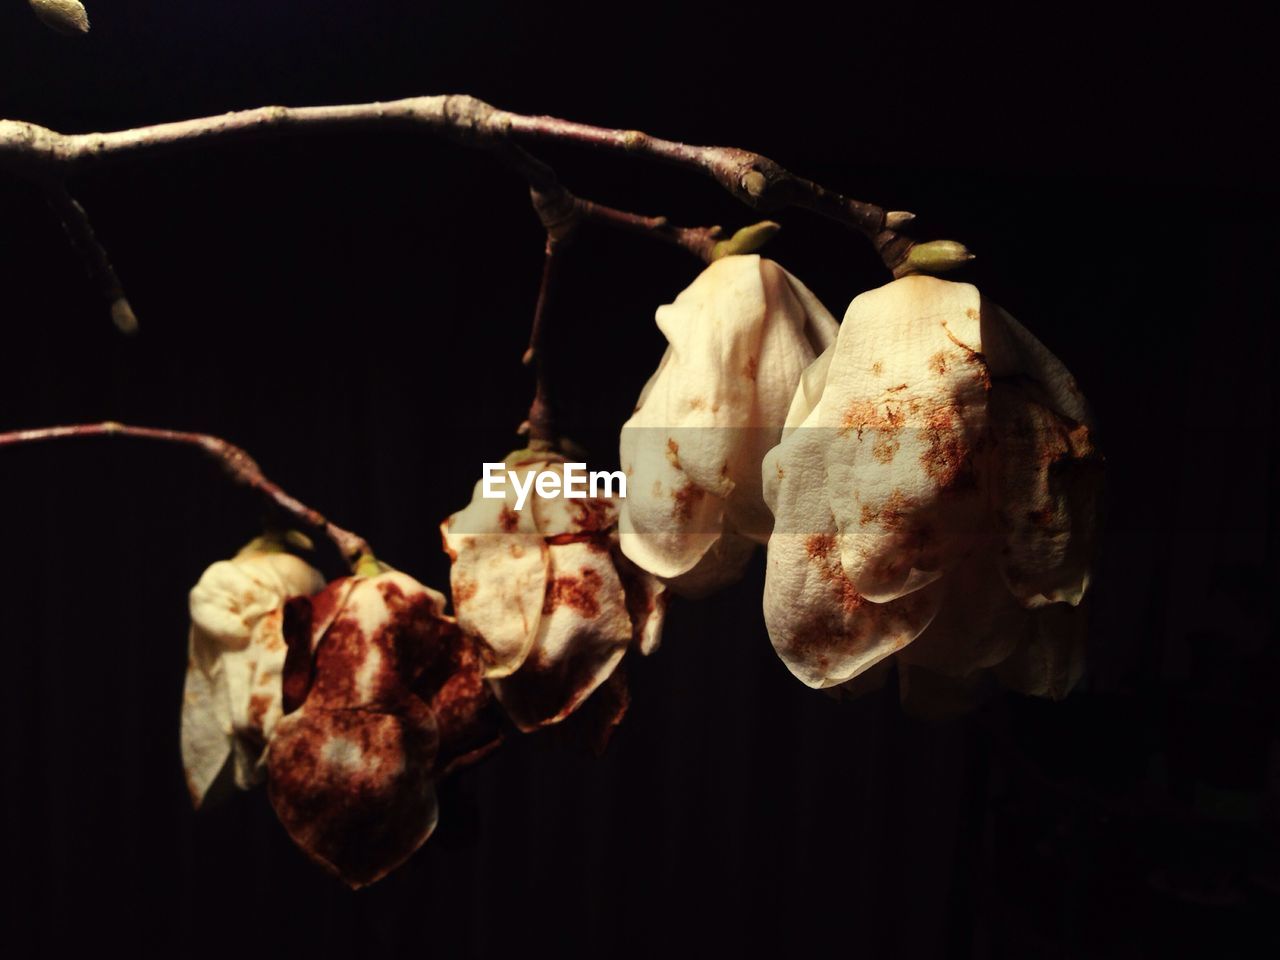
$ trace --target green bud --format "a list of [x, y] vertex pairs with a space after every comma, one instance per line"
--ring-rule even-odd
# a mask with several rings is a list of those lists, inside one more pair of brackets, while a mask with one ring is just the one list
[[90, 25], [86, 9], [79, 0], [29, 0], [29, 4], [36, 15], [45, 25], [57, 32], [69, 35], [89, 33]]
[[900, 275], [910, 273], [938, 273], [948, 271], [974, 259], [974, 255], [961, 243], [948, 240], [937, 240], [914, 245], [910, 250], [905, 262], [895, 271]]
[[361, 577], [375, 577], [392, 569], [379, 561], [371, 554], [365, 553], [358, 558], [354, 568], [354, 575]]
[[713, 261], [727, 256], [753, 253], [759, 250], [781, 230], [780, 225], [772, 221], [763, 221], [739, 229], [730, 238], [716, 242], [711, 250], [711, 257]]

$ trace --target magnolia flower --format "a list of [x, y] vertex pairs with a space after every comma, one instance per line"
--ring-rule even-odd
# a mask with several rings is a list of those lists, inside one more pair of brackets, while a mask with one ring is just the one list
[[323, 587], [323, 577], [300, 558], [284, 552], [266, 552], [261, 541], [256, 541], [231, 560], [210, 565], [190, 593], [189, 657], [182, 710], [180, 738], [187, 783], [194, 804], [199, 807], [229, 757], [234, 755], [234, 779], [239, 787], [246, 790], [262, 779], [262, 752], [282, 712], [280, 682], [286, 651], [282, 628], [282, 606], [289, 597], [311, 593]]
[[783, 440], [764, 460], [765, 497], [776, 518], [769, 547], [764, 609], [770, 636], [783, 661], [802, 681], [816, 688], [844, 684], [896, 654], [906, 698], [940, 689], [963, 693], [991, 669], [1005, 683], [1029, 693], [1061, 697], [1081, 672], [1080, 603], [1087, 589], [1100, 460], [1091, 438], [1091, 415], [1069, 372], [1029, 332], [970, 285], [910, 275], [854, 299], [833, 345], [806, 371], [791, 405]]
[[[471, 503], [440, 525], [444, 547], [452, 561], [450, 588], [460, 628], [481, 641], [492, 691], [519, 729], [527, 732], [565, 719], [609, 678], [633, 642], [646, 655], [659, 644], [665, 602], [661, 583], [631, 565], [617, 550], [617, 502], [611, 497], [575, 499], [531, 494], [521, 510], [516, 509], [517, 496], [512, 483], [505, 484], [505, 500], [483, 497], [483, 483], [477, 483]], [[551, 452], [526, 450], [510, 454], [505, 465], [521, 479], [544, 471], [563, 475], [564, 458]]]
[[459, 763], [475, 758], [497, 743], [490, 730], [476, 722], [488, 699], [476, 650], [444, 612], [445, 597], [404, 574], [395, 571], [336, 580], [314, 597], [291, 600], [285, 611], [285, 631], [289, 652], [283, 679], [285, 715], [277, 723], [268, 748], [269, 796], [277, 815], [294, 841], [312, 858], [354, 887], [374, 882], [408, 858], [431, 834], [438, 818], [434, 781]]
[[629, 481], [628, 497], [620, 504], [621, 551], [643, 569], [669, 581], [674, 590], [691, 595], [705, 594], [738, 578], [755, 545], [768, 540], [773, 520], [761, 494], [761, 462], [766, 452], [778, 442], [789, 405], [803, 370], [835, 339], [837, 324], [811, 292], [779, 265], [757, 255], [728, 256], [712, 263], [673, 303], [659, 307], [655, 320], [670, 344], [621, 433], [620, 460]]

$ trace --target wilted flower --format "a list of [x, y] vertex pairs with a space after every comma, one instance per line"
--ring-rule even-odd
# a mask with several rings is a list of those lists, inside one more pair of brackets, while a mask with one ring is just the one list
[[779, 655], [799, 678], [815, 688], [844, 684], [896, 653], [907, 699], [932, 699], [936, 689], [958, 694], [976, 685], [987, 668], [1017, 690], [1058, 697], [1066, 694], [1081, 670], [1080, 604], [1087, 586], [1101, 460], [1092, 442], [1090, 413], [1069, 372], [1029, 332], [970, 285], [912, 275], [857, 297], [848, 310], [835, 344], [806, 371], [792, 403], [783, 440], [764, 460], [765, 497], [776, 517], [769, 552], [764, 604], [767, 627]]
[[281, 713], [281, 673], [286, 656], [281, 607], [289, 597], [315, 592], [325, 584], [322, 576], [298, 557], [282, 552], [266, 552], [264, 541], [254, 541], [232, 560], [210, 565], [190, 594], [189, 662], [186, 676], [180, 739], [188, 787], [195, 805], [199, 807], [230, 755], [234, 754], [235, 782], [244, 790], [262, 780], [262, 751]]
[[[631, 565], [617, 548], [617, 504], [613, 497], [566, 498], [531, 495], [519, 511], [512, 483], [505, 484], [505, 500], [483, 497], [483, 483], [477, 483], [471, 503], [441, 524], [443, 544], [451, 559], [451, 595], [461, 629], [481, 641], [493, 691], [516, 725], [526, 732], [565, 719], [609, 677], [633, 642], [646, 654], [659, 643], [665, 604], [661, 583]], [[547, 471], [563, 476], [564, 458], [552, 452], [525, 450], [509, 455], [505, 466], [520, 478]]]
[[291, 837], [308, 855], [354, 887], [372, 883], [403, 862], [428, 838], [438, 820], [434, 782], [454, 765], [479, 756], [497, 742], [482, 716], [489, 696], [474, 647], [444, 612], [445, 597], [404, 574], [393, 571], [336, 580], [313, 598], [295, 598], [285, 609], [285, 631], [289, 652], [283, 684], [285, 714], [277, 724], [267, 752], [268, 790], [273, 807]]
[[740, 255], [714, 261], [673, 303], [659, 307], [655, 320], [670, 344], [621, 433], [620, 460], [629, 482], [628, 496], [620, 506], [621, 550], [641, 568], [669, 581], [674, 590], [693, 595], [706, 593], [738, 578], [755, 545], [767, 541], [773, 521], [761, 495], [761, 462], [766, 452], [778, 442], [789, 405], [803, 371], [836, 337], [837, 323], [807, 288], [776, 263], [756, 255]]

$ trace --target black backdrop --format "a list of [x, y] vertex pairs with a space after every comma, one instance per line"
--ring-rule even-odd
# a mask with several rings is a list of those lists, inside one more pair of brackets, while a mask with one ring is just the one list
[[[590, 5], [552, 10], [543, 4], [91, 2], [88, 39], [53, 36], [16, 0], [0, 9], [0, 114], [72, 131], [106, 129], [271, 103], [309, 104], [467, 91], [504, 107], [753, 148], [846, 193], [922, 213], [919, 234], [963, 238], [981, 257], [965, 275], [1019, 317], [1070, 365], [1097, 409], [1109, 462], [1108, 523], [1094, 593], [1088, 679], [1062, 704], [1002, 696], [963, 721], [928, 723], [903, 717], [892, 690], [841, 704], [796, 683], [770, 650], [759, 608], [763, 564], [712, 601], [674, 607], [661, 652], [631, 667], [633, 710], [601, 760], [539, 737], [520, 740], [444, 785], [439, 832], [401, 871], [353, 895], [302, 860], [257, 792], [196, 816], [187, 804], [177, 746], [188, 590], [203, 568], [256, 534], [261, 507], [192, 453], [127, 441], [87, 441], [2, 452], [4, 834], [8, 941], [51, 955], [76, 942], [178, 955], [240, 951], [334, 955], [684, 954], [700, 948], [936, 957], [1260, 956], [1276, 950], [1280, 741], [1276, 728], [1277, 322], [1269, 27], [1215, 9], [1187, 22], [1036, 6], [932, 13], [917, 4], [823, 16], [797, 6]], [[467, 500], [481, 462], [510, 450], [530, 389], [519, 362], [540, 268], [540, 232], [520, 185], [483, 157], [399, 133], [226, 147], [110, 170], [75, 184], [115, 259], [144, 327], [133, 341], [116, 336], [38, 193], [0, 176], [0, 429], [107, 418], [216, 433], [248, 448], [284, 487], [370, 539], [388, 561], [441, 588], [447, 580], [436, 524]], [[651, 315], [696, 273], [685, 255], [632, 238], [593, 233], [575, 249], [553, 338], [563, 425], [601, 467], [616, 462], [616, 431], [663, 346]], [[583, 195], [690, 223], [750, 221], [708, 181], [620, 159], [549, 149], [567, 184]], [[839, 315], [852, 295], [883, 280], [865, 244], [830, 224], [790, 211], [771, 250]]]

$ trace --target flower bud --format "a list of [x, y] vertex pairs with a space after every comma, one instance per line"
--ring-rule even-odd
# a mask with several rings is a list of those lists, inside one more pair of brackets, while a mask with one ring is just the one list
[[727, 257], [710, 265], [673, 303], [659, 308], [655, 319], [670, 344], [621, 433], [620, 462], [628, 477], [628, 495], [620, 507], [621, 550], [639, 567], [667, 581], [675, 591], [693, 595], [704, 594], [738, 578], [756, 543], [767, 541], [773, 520], [762, 499], [760, 467], [765, 452], [778, 442], [791, 399], [805, 367], [835, 338], [836, 321], [803, 285], [773, 261], [748, 255]]
[[898, 268], [898, 275], [910, 273], [940, 273], [954, 269], [974, 259], [974, 255], [961, 243], [948, 240], [940, 240], [914, 244], [910, 249], [905, 263]]

